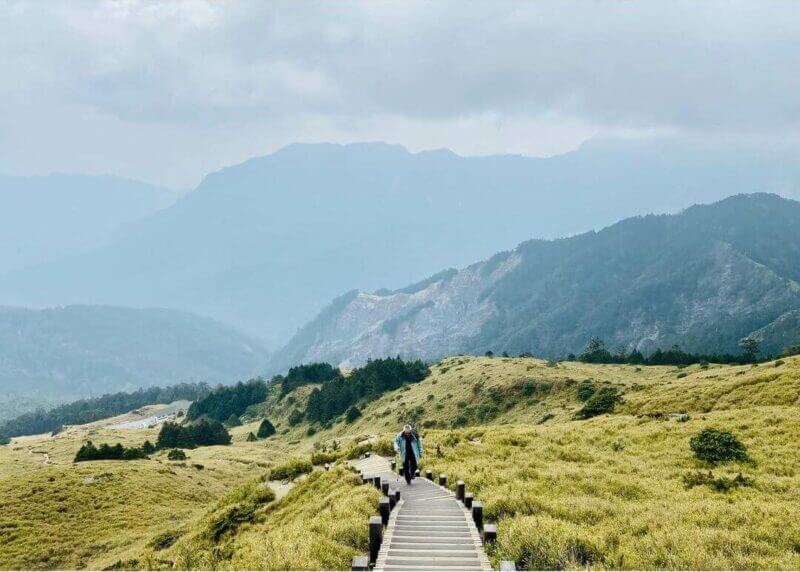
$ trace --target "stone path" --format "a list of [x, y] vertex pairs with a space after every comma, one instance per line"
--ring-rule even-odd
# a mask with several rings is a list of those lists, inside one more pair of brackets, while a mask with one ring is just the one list
[[468, 510], [457, 500], [452, 492], [423, 477], [417, 478], [408, 486], [403, 478], [391, 471], [389, 461], [382, 457], [373, 455], [368, 458], [352, 462], [354, 467], [368, 477], [380, 476], [382, 482], [388, 482], [391, 489], [400, 490], [400, 502], [391, 513], [388, 525], [384, 531], [383, 540], [374, 570], [379, 571], [421, 570], [442, 571], [478, 571], [491, 570], [491, 566], [484, 551], [480, 535]]

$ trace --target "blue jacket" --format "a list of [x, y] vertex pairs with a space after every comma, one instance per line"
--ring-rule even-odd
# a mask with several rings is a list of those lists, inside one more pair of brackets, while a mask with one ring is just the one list
[[[415, 431], [412, 432], [413, 438], [411, 445], [417, 462], [419, 462], [423, 455], [423, 448], [422, 439]], [[393, 443], [395, 451], [400, 453], [401, 463], [405, 463], [406, 448], [402, 430], [395, 438]]]

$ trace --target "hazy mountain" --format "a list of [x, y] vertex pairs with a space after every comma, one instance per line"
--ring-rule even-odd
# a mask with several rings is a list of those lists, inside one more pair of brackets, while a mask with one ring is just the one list
[[172, 204], [179, 197], [178, 193], [150, 185], [116, 177], [55, 174], [47, 176], [29, 177], [0, 176], [0, 272], [31, 266], [95, 249], [110, 239], [114, 231], [127, 224]]
[[264, 349], [258, 342], [230, 328], [210, 319], [178, 311], [158, 309], [132, 309], [102, 306], [69, 306], [42, 310], [0, 307], [0, 397], [4, 400], [23, 397], [54, 400], [68, 400], [155, 385], [164, 386], [180, 382], [205, 381], [211, 383], [236, 381], [262, 373], [265, 357]]
[[454, 353], [512, 352], [557, 357], [580, 352], [592, 336], [600, 336], [613, 348], [621, 345], [647, 352], [679, 343], [686, 351], [739, 353], [738, 340], [752, 334], [762, 340], [762, 350], [772, 353], [800, 338], [800, 203], [768, 194], [734, 196], [711, 205], [692, 207], [679, 214], [629, 218], [605, 229], [555, 241], [532, 240], [459, 271], [448, 271], [404, 290], [372, 293], [352, 292], [334, 302], [296, 336], [283, 351], [275, 353], [275, 369], [287, 364], [322, 360], [354, 366], [371, 357], [400, 354], [407, 357], [433, 358]]
[[445, 150], [412, 154], [398, 146], [382, 144], [328, 145], [293, 145], [268, 156], [254, 159], [208, 176], [198, 187], [175, 204], [131, 225], [111, 245], [96, 252], [12, 275], [0, 281], [0, 301], [28, 307], [78, 303], [171, 307], [211, 316], [282, 344], [335, 296], [350, 289], [373, 290], [383, 286], [399, 286], [448, 266], [463, 266], [532, 237], [551, 238], [599, 227], [633, 214], [675, 211], [698, 201], [717, 200], [732, 193], [768, 190], [791, 196], [798, 188], [800, 162], [791, 154], [728, 148], [704, 148], [664, 139], [657, 142], [596, 141], [570, 154], [544, 160], [519, 156], [461, 157]]

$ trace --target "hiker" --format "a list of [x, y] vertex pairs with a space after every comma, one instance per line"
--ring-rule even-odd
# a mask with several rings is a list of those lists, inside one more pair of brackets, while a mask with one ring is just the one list
[[396, 437], [393, 444], [395, 452], [399, 452], [404, 476], [409, 485], [415, 476], [417, 465], [423, 454], [423, 446], [421, 437], [413, 429], [411, 425], [406, 424], [401, 432]]

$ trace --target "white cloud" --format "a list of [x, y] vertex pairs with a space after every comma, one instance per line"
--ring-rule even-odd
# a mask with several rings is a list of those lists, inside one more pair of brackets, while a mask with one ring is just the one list
[[690, 2], [686, 3], [442, 2], [209, 2], [198, 0], [153, 3], [129, 0], [73, 3], [7, 2], [0, 5], [0, 96], [5, 111], [0, 118], [0, 171], [43, 172], [53, 170], [108, 171], [180, 186], [192, 184], [206, 171], [297, 140], [333, 140], [386, 139], [416, 148], [446, 146], [465, 153], [520, 152], [546, 155], [574, 148], [591, 135], [673, 132], [714, 137], [792, 138], [800, 129], [800, 32], [800, 6], [789, 3]]

